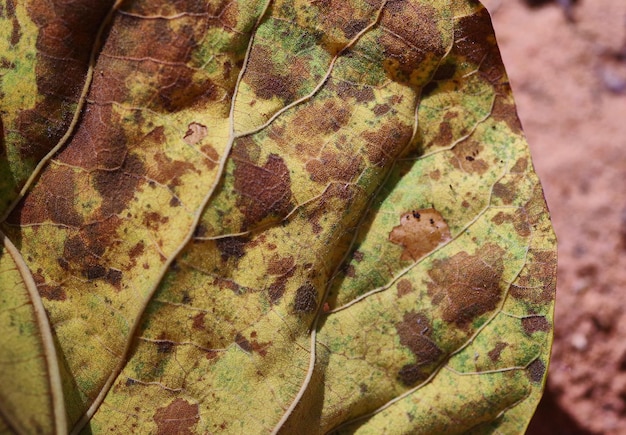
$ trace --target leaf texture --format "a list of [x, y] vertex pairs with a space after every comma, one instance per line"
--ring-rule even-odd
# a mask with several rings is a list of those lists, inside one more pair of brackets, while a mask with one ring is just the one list
[[[1, 226], [30, 270], [30, 277], [3, 279], [0, 291], [12, 291], [31, 278], [45, 307], [59, 355], [68, 422], [74, 432], [226, 433], [330, 433], [523, 433], [541, 395], [550, 351], [556, 267], [555, 239], [486, 10], [476, 1], [427, 0], [281, 1], [134, 1], [6, 2], [0, 11], [2, 142], [0, 165], [0, 201], [6, 216]], [[52, 417], [45, 417], [44, 432], [54, 432]]]

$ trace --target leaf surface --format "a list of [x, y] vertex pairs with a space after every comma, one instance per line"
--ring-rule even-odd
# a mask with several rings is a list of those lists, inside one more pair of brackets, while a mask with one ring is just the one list
[[550, 350], [556, 261], [555, 242], [539, 182], [535, 176], [487, 13], [477, 2], [409, 0], [333, 2], [266, 1], [101, 2], [84, 25], [53, 1], [48, 12], [64, 24], [67, 41], [80, 35], [84, 44], [58, 57], [79, 66], [66, 80], [73, 93], [56, 100], [63, 122], [52, 116], [30, 124], [40, 129], [55, 125], [57, 136], [47, 138], [46, 152], [30, 153], [28, 166], [16, 157], [25, 140], [19, 118], [61, 92], [44, 87], [43, 76], [56, 87], [67, 85], [50, 65], [44, 45], [52, 31], [41, 19], [35, 2], [5, 9], [3, 19], [23, 25], [31, 74], [22, 86], [10, 81], [25, 49], [5, 35], [9, 60], [1, 86], [18, 97], [2, 98], [6, 176], [0, 195], [9, 215], [1, 226], [25, 259], [48, 314], [61, 358], [68, 417], [73, 430], [165, 433], [180, 432], [294, 433], [304, 427], [326, 432], [523, 432], [541, 395]]
[[62, 385], [55, 347], [49, 323], [34, 281], [14, 245], [0, 232], [2, 243], [0, 250], [0, 339], [0, 346], [3, 350], [0, 358], [0, 433], [62, 433], [67, 431]]

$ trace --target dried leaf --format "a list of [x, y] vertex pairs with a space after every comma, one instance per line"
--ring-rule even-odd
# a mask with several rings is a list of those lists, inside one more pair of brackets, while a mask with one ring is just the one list
[[523, 432], [541, 395], [550, 351], [556, 258], [555, 241], [540, 186], [533, 169], [487, 13], [476, 1], [424, 0], [147, 2], [142, 0], [118, 2], [8, 2], [0, 9], [2, 142], [0, 164], [0, 200], [6, 215], [1, 228], [19, 249], [49, 317], [61, 361], [68, 421], [74, 431], [172, 433], [301, 431], [449, 433]]

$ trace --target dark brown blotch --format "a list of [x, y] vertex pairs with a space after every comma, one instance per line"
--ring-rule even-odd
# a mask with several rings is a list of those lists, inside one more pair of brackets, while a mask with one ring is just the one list
[[296, 313], [305, 314], [311, 313], [315, 311], [317, 307], [317, 300], [318, 296], [317, 291], [314, 286], [310, 283], [305, 283], [297, 289], [294, 304], [294, 310]]
[[50, 300], [58, 301], [62, 301], [66, 300], [67, 296], [65, 290], [61, 286], [55, 285], [49, 285], [46, 281], [44, 277], [39, 273], [33, 273], [33, 278], [34, 280], [40, 295], [44, 298]]
[[541, 383], [543, 379], [546, 370], [546, 366], [539, 358], [530, 363], [526, 370], [529, 378], [532, 382], [537, 383]]
[[227, 237], [218, 239], [216, 242], [217, 247], [221, 254], [221, 259], [225, 262], [230, 259], [239, 260], [245, 253], [245, 248], [249, 240], [246, 237], [238, 236], [236, 237]]
[[424, 62], [428, 56], [434, 56], [438, 58], [446, 54], [441, 34], [437, 24], [437, 11], [430, 5], [413, 3], [406, 0], [397, 0], [388, 3], [381, 16], [381, 25], [386, 29], [380, 38], [386, 59], [384, 65], [388, 73], [394, 80], [405, 83], [409, 81], [413, 72], [424, 66]]
[[239, 196], [237, 203], [239, 208], [245, 217], [244, 230], [270, 216], [281, 217], [286, 216], [292, 208], [291, 201], [291, 185], [290, 172], [282, 157], [272, 153], [262, 167], [246, 159], [235, 159], [234, 182], [234, 187]]
[[242, 334], [238, 332], [235, 337], [235, 342], [240, 348], [249, 353], [251, 353], [253, 349], [253, 348], [249, 340], [242, 335]]
[[100, 210], [103, 216], [107, 216], [121, 213], [132, 199], [134, 196], [141, 179], [145, 174], [143, 162], [138, 157], [133, 154], [129, 154], [124, 160], [122, 166], [112, 170], [97, 170], [94, 176], [94, 186], [102, 198], [102, 204]]
[[205, 329], [205, 319], [206, 313], [202, 312], [200, 313], [193, 317], [192, 329], [199, 330], [201, 331]]
[[373, 131], [368, 131], [362, 134], [366, 142], [366, 148], [368, 160], [373, 164], [379, 166], [384, 166], [394, 161], [398, 156], [406, 147], [411, 139], [413, 134], [412, 128], [408, 125], [394, 120], [384, 124], [379, 128]]
[[425, 379], [429, 374], [429, 369], [443, 357], [444, 353], [432, 340], [432, 326], [427, 316], [422, 313], [412, 311], [404, 314], [403, 320], [395, 325], [401, 344], [409, 349], [415, 356], [415, 363], [406, 365], [399, 371], [399, 378], [405, 385], [409, 386], [420, 380]]
[[503, 296], [504, 288], [501, 282], [504, 266], [503, 260], [504, 250], [493, 243], [481, 247], [476, 255], [471, 255], [465, 252], [460, 252], [449, 258], [435, 260], [429, 274], [431, 281], [428, 285], [428, 293], [434, 304], [442, 309], [442, 317], [444, 321], [455, 324], [461, 328], [468, 328], [475, 319], [496, 309]]
[[190, 403], [179, 397], [174, 400], [166, 407], [157, 409], [153, 417], [157, 427], [157, 435], [168, 435], [172, 434], [183, 435], [192, 435], [193, 431], [192, 428], [196, 425], [200, 418], [199, 413], [199, 405]]
[[531, 335], [534, 333], [539, 331], [544, 332], [550, 332], [551, 328], [550, 324], [545, 316], [540, 316], [536, 316], [526, 317], [521, 320], [522, 326], [524, 331], [527, 335]]
[[267, 269], [268, 275], [276, 276], [275, 280], [270, 285], [268, 290], [270, 302], [274, 305], [278, 303], [284, 294], [288, 280], [294, 275], [296, 269], [294, 257], [290, 255], [286, 257], [281, 257], [276, 254], [270, 258]]
[[456, 168], [468, 173], [484, 174], [489, 168], [489, 166], [487, 162], [479, 157], [485, 146], [474, 140], [465, 140], [454, 146], [450, 160], [450, 164]]
[[498, 362], [499, 359], [502, 351], [508, 346], [508, 343], [500, 342], [498, 342], [492, 350], [488, 352], [488, 356], [493, 363]]
[[479, 67], [479, 71], [481, 75], [487, 78], [491, 83], [495, 83], [504, 76], [504, 68], [496, 42], [489, 14], [487, 10], [483, 8], [475, 13], [467, 15], [458, 20], [455, 26], [453, 54], [464, 57], [470, 62]]
[[272, 54], [270, 50], [260, 45], [255, 45], [251, 52], [244, 80], [254, 91], [258, 97], [266, 100], [277, 97], [285, 101], [290, 101], [294, 99], [296, 93], [294, 88], [296, 85], [290, 77], [279, 73], [275, 71], [271, 63]]

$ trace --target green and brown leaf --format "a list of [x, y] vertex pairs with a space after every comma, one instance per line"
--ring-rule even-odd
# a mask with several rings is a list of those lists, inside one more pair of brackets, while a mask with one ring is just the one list
[[487, 12], [477, 1], [435, 0], [272, 1], [4, 0], [0, 4], [0, 209], [4, 246], [0, 254], [0, 337], [4, 340], [0, 389], [0, 432], [227, 433], [463, 433], [523, 432], [541, 396], [551, 345], [556, 263], [555, 239], [539, 183], [535, 175]]

